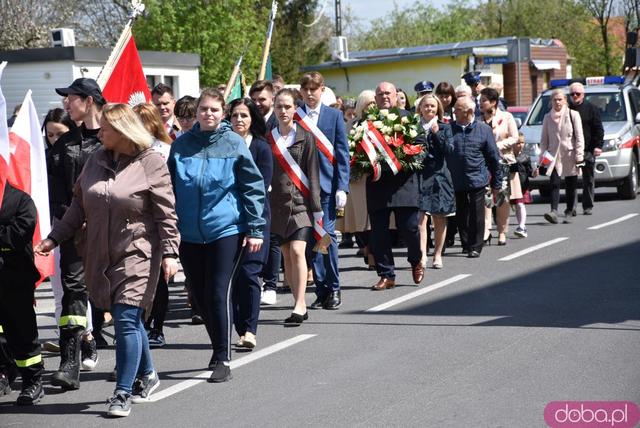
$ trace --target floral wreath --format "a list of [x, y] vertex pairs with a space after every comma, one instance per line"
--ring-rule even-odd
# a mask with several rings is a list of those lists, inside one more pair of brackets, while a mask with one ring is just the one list
[[402, 171], [416, 171], [423, 168], [424, 151], [423, 146], [413, 144], [416, 137], [423, 132], [418, 114], [402, 116], [398, 108], [386, 109], [380, 109], [376, 106], [372, 106], [367, 111], [366, 119], [352, 129], [349, 134], [349, 141], [351, 173], [351, 179], [356, 180], [365, 175], [372, 175], [372, 181], [379, 180], [383, 172], [390, 172], [395, 175]]

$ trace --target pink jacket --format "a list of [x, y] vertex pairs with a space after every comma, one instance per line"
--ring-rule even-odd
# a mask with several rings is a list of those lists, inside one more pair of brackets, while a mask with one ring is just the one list
[[554, 168], [560, 177], [580, 175], [580, 170], [575, 165], [584, 161], [584, 141], [581, 118], [578, 112], [571, 110], [567, 107], [565, 107], [558, 126], [552, 118], [553, 111], [546, 114], [543, 120], [542, 134], [540, 145], [541, 154], [548, 150], [555, 158], [555, 163], [548, 168], [547, 175], [550, 175]]
[[497, 109], [497, 110], [491, 124], [492, 126], [495, 140], [498, 147], [501, 158], [508, 164], [516, 164], [516, 159], [514, 149], [518, 142], [518, 130], [516, 122], [511, 113]]

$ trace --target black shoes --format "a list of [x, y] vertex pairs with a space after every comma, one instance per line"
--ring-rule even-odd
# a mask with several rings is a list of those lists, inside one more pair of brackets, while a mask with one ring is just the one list
[[467, 257], [470, 258], [478, 258], [480, 257], [480, 253], [479, 252], [474, 250], [470, 250]]
[[230, 366], [221, 361], [211, 361], [209, 367], [212, 371], [212, 373], [208, 381], [212, 383], [219, 383], [226, 382], [232, 379], [232, 375], [231, 373]]
[[338, 309], [341, 305], [341, 292], [339, 291], [332, 291], [327, 297], [324, 301], [323, 305], [322, 307], [327, 310], [334, 310]]
[[79, 389], [80, 385], [79, 379], [80, 371], [80, 366], [81, 336], [83, 331], [82, 327], [77, 327], [72, 329], [64, 328], [60, 328], [60, 352], [61, 358], [59, 370], [53, 374], [51, 378], [51, 384], [55, 386], [59, 386], [64, 390], [70, 390]]
[[0, 372], [0, 396], [7, 395], [11, 393], [11, 383], [8, 377], [5, 373]]
[[82, 370], [89, 371], [93, 370], [96, 366], [98, 362], [97, 342], [94, 338], [90, 340], [81, 340], [81, 366]]
[[42, 387], [42, 382], [40, 377], [39, 377], [26, 381], [23, 380], [23, 386], [21, 391], [17, 399], [16, 404], [19, 405], [32, 405], [38, 403], [44, 396], [44, 391]]
[[308, 312], [306, 312], [302, 315], [292, 312], [290, 316], [284, 320], [284, 324], [287, 326], [297, 326], [301, 325], [304, 321], [308, 319]]
[[341, 293], [338, 289], [338, 291], [331, 291], [328, 295], [324, 296], [318, 296], [314, 301], [309, 307], [311, 309], [321, 309], [334, 310], [338, 309], [341, 305]]
[[556, 211], [553, 210], [549, 212], [544, 214], [544, 218], [550, 223], [553, 224], [557, 224], [558, 222], [558, 217]]

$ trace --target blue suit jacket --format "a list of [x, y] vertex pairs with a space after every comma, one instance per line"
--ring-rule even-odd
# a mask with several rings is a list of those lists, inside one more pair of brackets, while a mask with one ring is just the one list
[[[321, 104], [317, 125], [334, 147], [334, 157], [336, 161], [335, 166], [329, 162], [325, 155], [319, 151], [318, 156], [320, 171], [320, 183], [321, 189], [324, 193], [335, 194], [337, 190], [349, 191], [350, 163], [349, 147], [342, 112], [338, 110]], [[302, 108], [306, 111], [306, 104]]]

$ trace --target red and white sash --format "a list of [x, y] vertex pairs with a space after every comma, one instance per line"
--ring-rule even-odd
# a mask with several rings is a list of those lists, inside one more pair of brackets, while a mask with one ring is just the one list
[[371, 121], [367, 121], [367, 129], [365, 129], [365, 134], [375, 146], [381, 154], [390, 168], [395, 176], [402, 168], [400, 163], [386, 141], [384, 137], [375, 127]]
[[[285, 144], [285, 138], [281, 137], [276, 126], [267, 136], [273, 152], [278, 162], [289, 178], [301, 192], [305, 198], [311, 198], [310, 183], [306, 175], [298, 164], [293, 158], [289, 152]], [[313, 218], [313, 228], [314, 236], [317, 241], [321, 241], [327, 233], [323, 226], [322, 218], [317, 219]]]
[[378, 181], [381, 176], [381, 166], [377, 160], [377, 154], [374, 145], [371, 141], [367, 133], [364, 133], [359, 143], [360, 146], [363, 150], [367, 156], [369, 160], [373, 170], [373, 174], [372, 181]]
[[334, 149], [333, 145], [318, 127], [313, 122], [302, 108], [298, 107], [294, 116], [294, 120], [300, 124], [304, 129], [313, 134], [318, 148], [327, 158], [331, 163], [335, 165]]

